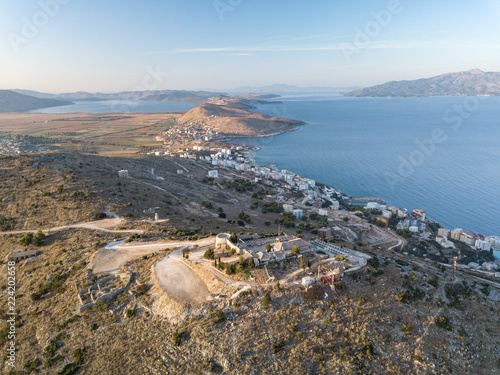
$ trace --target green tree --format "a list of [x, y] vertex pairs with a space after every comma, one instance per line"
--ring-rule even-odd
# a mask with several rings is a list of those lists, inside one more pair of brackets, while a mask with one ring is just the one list
[[300, 260], [300, 267], [305, 270], [307, 267], [308, 269], [308, 263], [306, 259], [304, 258], [306, 257], [301, 257]]
[[250, 269], [254, 269], [255, 267], [255, 263], [253, 258], [249, 258], [248, 261], [248, 268]]
[[280, 285], [279, 281], [277, 282], [275, 287], [277, 292], [280, 292], [282, 290]]
[[266, 292], [263, 297], [261, 301], [262, 307], [266, 310], [268, 309], [271, 301], [271, 298], [268, 292]]
[[204, 256], [204, 258], [207, 259], [214, 259], [215, 257], [214, 248], [210, 247], [205, 251]]
[[27, 246], [32, 244], [33, 242], [33, 237], [34, 239], [33, 233], [27, 233], [20, 239], [19, 239], [18, 243], [23, 246]]
[[235, 232], [232, 232], [230, 237], [230, 241], [234, 244], [237, 244], [238, 242], [238, 237]]
[[239, 259], [239, 265], [243, 267], [244, 269], [246, 266], [246, 261], [244, 257], [242, 256], [240, 256]]
[[35, 234], [32, 241], [35, 246], [42, 246], [46, 238], [46, 235], [40, 230], [38, 230]]
[[300, 253], [300, 251], [298, 247], [297, 246], [293, 246], [292, 251], [292, 253], [296, 256], [298, 256]]

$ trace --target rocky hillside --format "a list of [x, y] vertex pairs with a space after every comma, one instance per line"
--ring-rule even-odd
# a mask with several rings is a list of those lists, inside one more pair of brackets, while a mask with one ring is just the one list
[[485, 95], [496, 96], [500, 95], [500, 73], [490, 73], [484, 72], [478, 69], [473, 69], [468, 71], [446, 74], [430, 78], [408, 81], [392, 81], [384, 84], [353, 91], [345, 94], [346, 96], [365, 97], [414, 97], [437, 96], [476, 96]]
[[71, 102], [67, 101], [48, 99], [43, 99], [17, 93], [13, 91], [7, 90], [0, 90], [0, 113], [15, 112], [23, 112], [43, 108], [53, 107], [67, 105], [72, 104]]
[[220, 97], [194, 108], [186, 113], [178, 119], [179, 124], [189, 125], [190, 124], [201, 124], [217, 132], [230, 135], [251, 136], [264, 136], [278, 134], [288, 131], [295, 130], [297, 126], [303, 125], [304, 122], [269, 116], [261, 113], [251, 111], [253, 107], [244, 100], [236, 98]]

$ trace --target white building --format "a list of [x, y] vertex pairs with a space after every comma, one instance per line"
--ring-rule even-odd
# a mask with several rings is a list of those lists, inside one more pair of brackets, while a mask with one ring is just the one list
[[382, 213], [382, 216], [386, 218], [391, 218], [392, 216], [392, 212], [388, 210], [384, 210]]
[[328, 216], [328, 210], [324, 209], [319, 209], [319, 212], [318, 212], [320, 216]]
[[295, 209], [291, 212], [295, 215], [297, 219], [301, 219], [303, 215], [303, 210], [299, 209]]
[[292, 212], [293, 210], [293, 205], [288, 204], [284, 204], [283, 206], [284, 212]]
[[302, 278], [302, 282], [303, 286], [307, 286], [311, 285], [315, 283], [315, 279], [312, 277], [307, 276], [307, 277]]
[[490, 241], [477, 239], [475, 242], [475, 248], [485, 251], [490, 251], [491, 249], [491, 243], [489, 242]]
[[219, 177], [218, 172], [218, 170], [212, 170], [208, 172], [208, 177], [214, 178], [218, 178]]
[[119, 178], [128, 178], [129, 176], [129, 174], [128, 170], [122, 170], [118, 171], [118, 174]]

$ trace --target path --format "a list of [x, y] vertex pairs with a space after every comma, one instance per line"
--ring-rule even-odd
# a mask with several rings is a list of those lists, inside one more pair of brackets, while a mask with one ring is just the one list
[[[100, 231], [110, 233], [134, 233], [139, 234], [143, 233], [143, 230], [114, 230], [106, 229], [122, 224], [126, 223], [126, 221], [119, 218], [112, 218], [110, 219], [105, 219], [96, 221], [73, 224], [64, 226], [54, 227], [47, 229], [41, 229], [45, 234], [49, 234], [53, 232], [69, 229], [88, 229]], [[39, 230], [25, 230], [21, 231], [14, 231], [0, 232], [0, 235], [7, 234], [16, 234], [35, 233]]]

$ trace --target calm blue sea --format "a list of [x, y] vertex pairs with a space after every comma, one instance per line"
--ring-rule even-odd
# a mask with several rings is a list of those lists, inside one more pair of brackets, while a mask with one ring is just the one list
[[138, 100], [106, 100], [104, 101], [77, 101], [72, 105], [63, 106], [39, 109], [31, 111], [29, 113], [76, 113], [80, 112], [85, 113], [112, 113], [116, 112], [135, 113], [177, 112], [187, 111], [200, 104], [195, 103], [173, 102], [154, 102]]
[[451, 229], [458, 227], [485, 235], [500, 234], [500, 211], [497, 206], [500, 201], [500, 97], [469, 98], [455, 97], [411, 98], [354, 98], [329, 95], [325, 96], [298, 96], [282, 98], [283, 104], [261, 105], [257, 110], [271, 115], [301, 120], [309, 123], [296, 131], [273, 137], [238, 139], [239, 143], [262, 148], [255, 154], [258, 165], [275, 164], [280, 168], [290, 170], [300, 175], [331, 185], [352, 196], [376, 196], [385, 199], [388, 204], [410, 209], [422, 208], [428, 211], [428, 217]]

